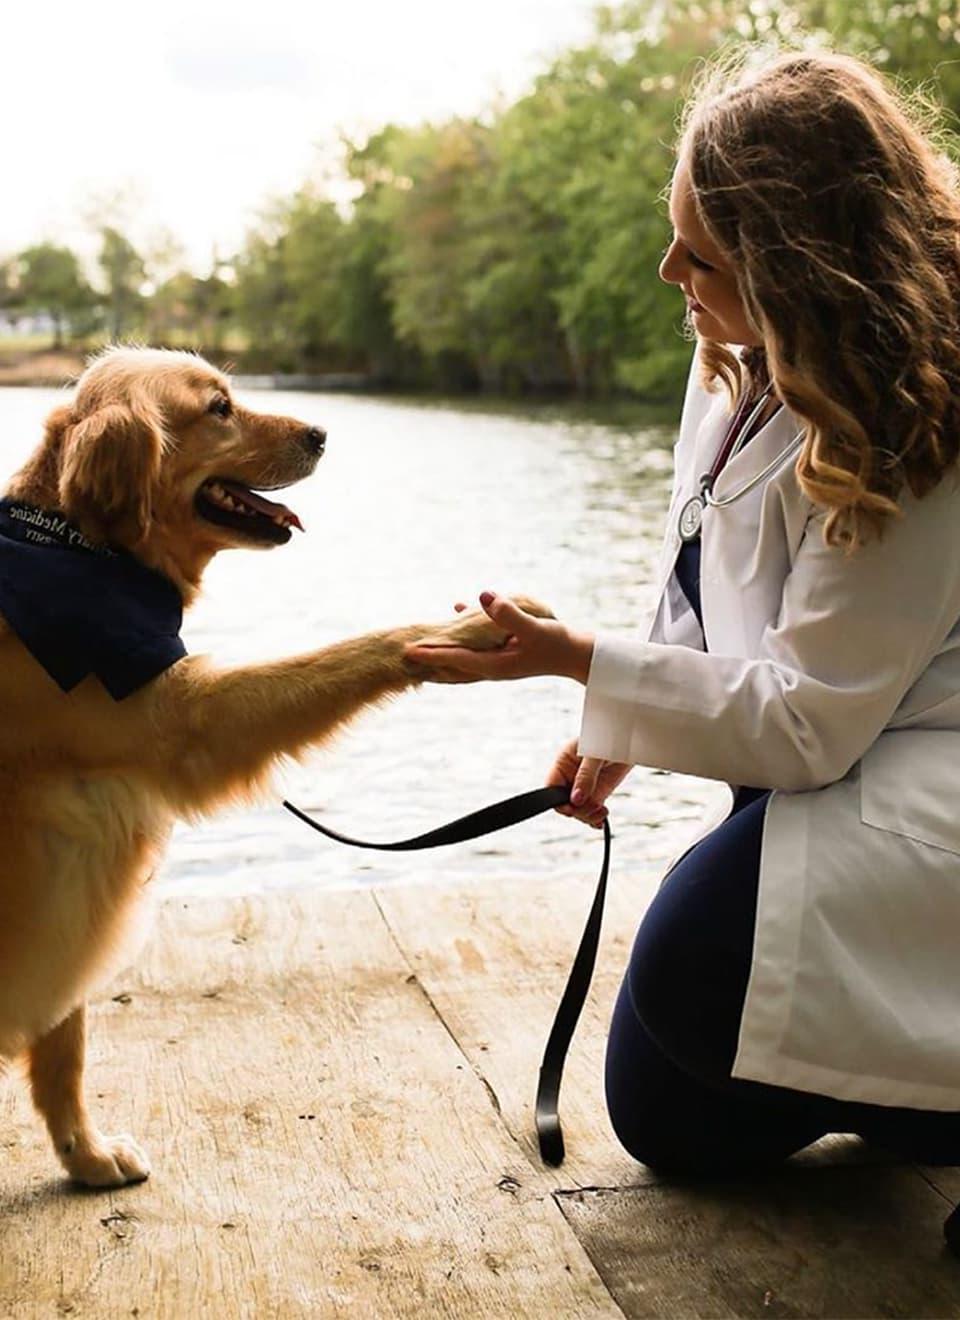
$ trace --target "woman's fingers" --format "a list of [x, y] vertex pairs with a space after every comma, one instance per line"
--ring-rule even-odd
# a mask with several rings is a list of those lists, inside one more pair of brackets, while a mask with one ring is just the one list
[[431, 671], [424, 681], [432, 683], [451, 684], [471, 684], [481, 681], [482, 676], [467, 674], [461, 671], [440, 668], [436, 668]]
[[517, 663], [516, 649], [508, 644], [502, 648], [483, 651], [440, 644], [412, 644], [405, 647], [404, 654], [407, 659], [432, 671], [457, 671], [465, 675], [493, 678], [514, 676]]
[[480, 605], [489, 618], [506, 631], [519, 637], [536, 632], [539, 622], [535, 616], [526, 612], [507, 598], [485, 590], [479, 594]]
[[608, 816], [608, 809], [604, 806], [598, 808], [584, 809], [575, 809], [568, 806], [560, 806], [555, 809], [559, 814], [570, 817], [597, 829], [601, 828], [604, 821]]
[[577, 820], [597, 829], [601, 828], [608, 815], [608, 810], [602, 801], [590, 801], [590, 793], [598, 794], [602, 791], [600, 775], [607, 762], [593, 758], [581, 758], [577, 752], [578, 740], [574, 739], [564, 745], [546, 776], [545, 783], [549, 786], [570, 786], [572, 792], [578, 786], [582, 792], [587, 791], [587, 797], [578, 805], [572, 801], [555, 807], [557, 813]]
[[584, 757], [581, 761], [576, 773], [571, 793], [571, 802], [574, 807], [580, 807], [588, 809], [592, 806], [596, 808], [602, 805], [593, 800], [597, 790], [600, 774], [606, 762], [600, 758]]
[[[559, 630], [561, 643], [566, 637], [561, 625], [545, 614], [529, 613], [509, 599], [484, 591], [479, 597], [483, 613], [467, 614], [463, 621], [441, 626], [433, 633], [404, 647], [405, 659], [432, 671], [426, 676], [429, 680], [436, 669], [457, 670], [485, 679], [514, 679], [548, 673], [567, 674], [567, 668], [560, 666], [555, 653], [559, 646], [555, 633]], [[463, 614], [463, 602], [455, 606], [458, 614]], [[533, 609], [546, 610], [534, 602], [528, 602]]]

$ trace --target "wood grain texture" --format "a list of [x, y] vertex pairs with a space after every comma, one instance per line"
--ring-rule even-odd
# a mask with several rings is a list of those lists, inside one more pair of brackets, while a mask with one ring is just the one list
[[505, 1122], [541, 1176], [541, 1186], [622, 1185], [648, 1181], [648, 1173], [621, 1151], [609, 1123], [603, 1096], [603, 1060], [608, 1023], [637, 924], [654, 891], [653, 883], [610, 887], [594, 981], [568, 1057], [559, 1103], [568, 1158], [560, 1171], [544, 1168], [539, 1161], [533, 1119], [537, 1074], [547, 1036], [572, 963], [592, 897], [595, 878], [586, 877], [546, 891], [532, 892], [522, 884], [443, 888], [425, 905], [412, 888], [389, 889], [378, 896], [390, 929], [456, 1040], [492, 1088]]
[[[623, 1152], [608, 1121], [603, 1091], [603, 1061], [609, 1021], [639, 920], [656, 890], [656, 882], [618, 882], [610, 887], [595, 975], [565, 1070], [559, 1105], [568, 1157], [560, 1170], [545, 1168], [539, 1159], [534, 1124], [534, 1103], [539, 1062], [591, 902], [594, 881], [588, 876], [543, 893], [532, 893], [520, 883], [429, 890], [429, 902], [413, 887], [384, 890], [378, 898], [392, 933], [457, 1042], [492, 1089], [505, 1122], [539, 1174], [540, 1185], [553, 1189], [638, 1186], [653, 1182], [652, 1174]], [[891, 1164], [890, 1155], [867, 1148], [858, 1139], [834, 1134], [793, 1158], [800, 1165]]]
[[225, 901], [168, 902], [135, 966], [105, 990], [92, 1015], [91, 1100], [107, 1130], [128, 1129], [146, 1145], [156, 1169], [149, 1183], [110, 1194], [77, 1192], [59, 1177], [46, 1138], [19, 1085], [0, 1092], [0, 1316], [280, 1317], [773, 1316], [960, 1316], [960, 1263], [943, 1253], [941, 1227], [958, 1170], [911, 1170], [845, 1137], [828, 1138], [772, 1176], [742, 1185], [667, 1186], [620, 1151], [604, 1115], [602, 1061], [608, 1016], [648, 888], [618, 884], [611, 896], [596, 982], [572, 1052], [560, 1102], [570, 1157], [561, 1170], [543, 1168], [536, 1152], [531, 1110], [541, 1051], [591, 897], [590, 877], [538, 894], [518, 885], [282, 894]]
[[960, 1262], [945, 1252], [941, 1239], [942, 1200], [917, 1171], [909, 1168], [805, 1168], [794, 1166], [760, 1180], [689, 1187], [665, 1185], [619, 1191], [562, 1193], [558, 1200], [627, 1317], [690, 1320], [699, 1318], [852, 1317], [950, 1318], [960, 1316]]
[[956, 1205], [960, 1200], [960, 1168], [954, 1167], [945, 1167], [923, 1166], [923, 1173], [932, 1186], [938, 1189], [951, 1206]]
[[532, 1188], [527, 1162], [504, 1128], [488, 1096], [399, 955], [370, 892], [168, 907], [137, 972], [121, 977], [94, 1013], [91, 1088], [103, 1125], [130, 1128], [148, 1147], [156, 1168], [150, 1182], [109, 1194], [77, 1193], [63, 1182], [21, 1090], [7, 1091], [1, 1111], [5, 1156], [0, 1184], [0, 1314], [117, 1316], [496, 1315], [617, 1315], [617, 1310], [555, 1203]]

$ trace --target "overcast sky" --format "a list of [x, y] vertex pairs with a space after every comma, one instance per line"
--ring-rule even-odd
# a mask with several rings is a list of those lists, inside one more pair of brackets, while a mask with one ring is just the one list
[[291, 191], [317, 171], [339, 129], [358, 135], [389, 120], [411, 122], [479, 112], [501, 95], [511, 100], [563, 49], [590, 37], [594, 0], [339, 0], [264, 0], [256, 5], [207, 0], [147, 4], [136, 0], [8, 0], [2, 22], [4, 66], [0, 84], [3, 178], [0, 211], [0, 257], [43, 238], [79, 245], [84, 218], [104, 199], [123, 193], [129, 227], [139, 242], [154, 242], [164, 229], [174, 232], [201, 273], [215, 245], [226, 255], [237, 246], [265, 198]]

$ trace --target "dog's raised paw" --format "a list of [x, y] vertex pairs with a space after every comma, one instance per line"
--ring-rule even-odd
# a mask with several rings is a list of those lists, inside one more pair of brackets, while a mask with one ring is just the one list
[[[509, 635], [507, 631], [495, 623], [481, 610], [470, 610], [462, 613], [436, 628], [428, 635], [418, 639], [420, 644], [449, 647], [456, 646], [480, 651], [498, 649], [503, 646]], [[555, 618], [554, 614], [546, 605], [526, 596], [509, 597], [510, 601], [525, 612], [540, 618]]]
[[90, 1142], [78, 1145], [71, 1151], [63, 1155], [64, 1165], [73, 1180], [86, 1186], [102, 1188], [113, 1188], [145, 1180], [150, 1174], [149, 1158], [135, 1140], [127, 1134], [107, 1136], [98, 1133]]
[[523, 595], [510, 597], [512, 602], [524, 611], [536, 617], [553, 619], [556, 617], [554, 613], [548, 606], [534, 598]]

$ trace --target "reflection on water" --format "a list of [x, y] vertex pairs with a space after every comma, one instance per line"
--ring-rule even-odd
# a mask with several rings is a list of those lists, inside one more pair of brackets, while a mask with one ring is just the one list
[[[560, 616], [584, 627], [641, 634], [651, 603], [651, 583], [669, 487], [673, 430], [664, 425], [630, 429], [542, 411], [503, 411], [339, 395], [262, 393], [246, 397], [252, 407], [291, 414], [329, 430], [328, 450], [315, 476], [290, 492], [287, 501], [300, 515], [308, 533], [271, 552], [234, 551], [221, 555], [208, 569], [203, 597], [184, 622], [187, 648], [228, 664], [274, 658], [385, 625], [443, 619], [457, 599], [473, 599], [479, 590], [522, 591], [547, 601]], [[504, 796], [538, 785], [560, 745], [577, 732], [581, 689], [567, 680], [539, 679], [519, 683], [427, 687], [365, 715], [332, 745], [278, 774], [276, 795], [261, 805], [231, 811], [194, 827], [178, 826], [157, 887], [163, 892], [237, 891], [303, 883], [326, 886], [507, 876], [525, 883], [597, 871], [599, 835], [555, 814], [469, 845], [400, 857], [357, 852], [326, 842], [281, 809], [284, 794], [342, 831], [382, 840], [411, 835]], [[638, 767], [612, 802], [615, 883], [659, 868], [680, 849], [719, 792], [716, 785]], [[0, 476], [7, 477], [36, 443], [44, 415], [59, 399], [53, 390], [0, 390], [3, 441]]]

